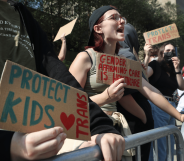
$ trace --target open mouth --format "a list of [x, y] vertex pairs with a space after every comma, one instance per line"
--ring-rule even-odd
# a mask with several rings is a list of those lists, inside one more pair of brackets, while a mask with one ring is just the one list
[[125, 28], [119, 28], [117, 31], [117, 32], [122, 33], [123, 33], [124, 29]]

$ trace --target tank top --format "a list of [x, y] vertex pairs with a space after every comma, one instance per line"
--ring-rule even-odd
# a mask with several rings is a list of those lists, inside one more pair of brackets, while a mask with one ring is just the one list
[[[87, 74], [87, 78], [86, 83], [84, 87], [84, 91], [90, 96], [88, 97], [93, 96], [101, 93], [108, 87], [110, 86], [102, 83], [96, 83], [96, 51], [92, 50], [94, 49], [89, 48], [91, 52], [92, 56], [92, 66], [88, 73]], [[116, 102], [114, 102], [112, 103], [106, 104], [100, 107], [104, 111], [111, 111], [116, 112], [117, 110], [116, 106]]]

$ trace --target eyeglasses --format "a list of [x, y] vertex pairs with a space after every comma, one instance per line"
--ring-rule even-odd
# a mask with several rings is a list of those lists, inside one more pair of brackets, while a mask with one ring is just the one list
[[122, 15], [116, 14], [114, 14], [110, 16], [101, 21], [100, 23], [106, 20], [111, 19], [112, 19], [118, 22], [122, 19], [125, 21], [125, 25], [127, 21], [126, 18], [121, 16]]

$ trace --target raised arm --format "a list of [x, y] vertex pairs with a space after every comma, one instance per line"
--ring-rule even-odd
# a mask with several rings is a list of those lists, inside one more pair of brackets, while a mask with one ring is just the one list
[[140, 90], [138, 91], [140, 92], [149, 100], [152, 102], [161, 109], [178, 120], [184, 122], [184, 115], [182, 115], [168, 102], [158, 89], [157, 89], [150, 84], [143, 78], [142, 79], [142, 84], [143, 88]]
[[66, 49], [66, 43], [65, 34], [63, 34], [60, 39], [61, 39], [62, 43], [62, 44], [58, 57], [59, 60], [63, 61], [65, 59], [67, 47]]
[[146, 69], [147, 69], [150, 57], [150, 51], [152, 50], [152, 46], [153, 45], [149, 44], [146, 43], [144, 47], [145, 56], [144, 63]]

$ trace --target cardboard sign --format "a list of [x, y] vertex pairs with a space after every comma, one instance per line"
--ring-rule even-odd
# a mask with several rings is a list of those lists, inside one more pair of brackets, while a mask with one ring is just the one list
[[60, 28], [54, 40], [55, 41], [59, 40], [64, 33], [65, 33], [65, 36], [69, 35], [72, 31], [75, 24], [77, 20], [77, 18], [73, 20], [64, 26]]
[[180, 37], [178, 31], [177, 26], [176, 28], [176, 24], [172, 24], [161, 28], [159, 28], [155, 30], [150, 31], [143, 34], [146, 42], [147, 43], [154, 45], [157, 44], [167, 41], [171, 40], [172, 39], [178, 38]]
[[142, 87], [142, 76], [141, 63], [136, 61], [124, 58], [125, 57], [116, 56], [108, 54], [101, 53], [97, 53], [97, 64], [96, 68], [97, 74], [96, 82], [98, 83], [102, 83], [110, 85], [117, 80], [121, 78], [125, 78], [125, 83], [127, 83], [127, 84], [126, 88], [139, 89], [143, 88]]
[[18, 131], [24, 133], [28, 133], [51, 128], [56, 126], [60, 126], [64, 128], [64, 132], [66, 133], [68, 138], [74, 139], [85, 140], [90, 140], [90, 123], [89, 116], [88, 97], [86, 93], [84, 92], [69, 86], [63, 83], [50, 78], [46, 76], [17, 64], [10, 61], [6, 61], [3, 72], [1, 77], [0, 92], [0, 100], [1, 104], [0, 109], [0, 129], [12, 131]]

